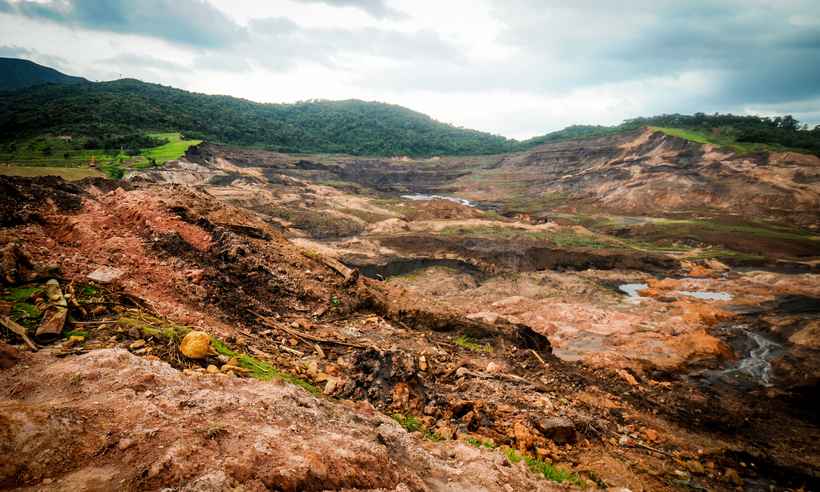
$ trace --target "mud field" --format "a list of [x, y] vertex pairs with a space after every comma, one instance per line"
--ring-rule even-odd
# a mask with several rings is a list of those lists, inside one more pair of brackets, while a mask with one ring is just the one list
[[[521, 176], [558, 158], [581, 162], [566, 144], [522, 155], [429, 161], [412, 171], [402, 162], [298, 157], [201, 145], [182, 161], [129, 176], [123, 181], [0, 177], [0, 275], [0, 456], [0, 488], [27, 490], [529, 490], [603, 489], [660, 490], [817, 490], [820, 485], [820, 424], [816, 415], [820, 357], [820, 285], [812, 220], [818, 192], [809, 186], [790, 204], [770, 193], [752, 212], [782, 217], [781, 205], [795, 207], [794, 221], [774, 227], [714, 211], [747, 198], [724, 192], [711, 212], [697, 196], [680, 209], [701, 207], [698, 220], [680, 220], [671, 201], [664, 215], [642, 207], [658, 189], [636, 175], [629, 207], [621, 208], [566, 195], [553, 207], [544, 204], [558, 195], [503, 194], [501, 172]], [[637, 134], [624, 141], [597, 143], [595, 165], [610, 169], [630, 159], [659, 166], [677, 154], [685, 169], [722, 159], [652, 135]], [[181, 342], [195, 332], [205, 332], [208, 351], [192, 358]], [[778, 180], [803, 165], [780, 155]], [[725, 157], [724, 186], [745, 162]], [[775, 174], [758, 179], [760, 190], [772, 184]], [[559, 193], [569, 194], [575, 181], [568, 178]]]

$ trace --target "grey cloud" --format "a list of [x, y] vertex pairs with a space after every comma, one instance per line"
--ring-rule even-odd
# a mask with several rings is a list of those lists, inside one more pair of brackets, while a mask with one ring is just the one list
[[43, 65], [63, 71], [66, 71], [67, 62], [64, 58], [39, 52], [39, 51], [14, 45], [5, 45], [0, 47], [0, 57], [21, 58], [30, 60]]
[[384, 0], [296, 0], [305, 3], [319, 3], [336, 7], [353, 7], [364, 11], [376, 18], [390, 18], [399, 19], [406, 18], [405, 14], [388, 6]]
[[334, 67], [344, 68], [345, 57], [360, 55], [373, 56], [405, 61], [410, 60], [427, 63], [438, 60], [459, 61], [462, 56], [458, 49], [445, 41], [435, 32], [423, 30], [408, 33], [371, 27], [352, 30], [337, 28], [304, 28], [285, 18], [268, 18], [254, 20], [249, 23], [249, 32], [252, 40], [249, 44], [248, 51], [253, 59], [272, 69], [284, 69], [300, 61], [311, 61]]
[[207, 2], [200, 0], [49, 0], [44, 3], [26, 0], [12, 3], [6, 0], [0, 0], [0, 11], [71, 26], [94, 30], [150, 36], [172, 42], [205, 48], [216, 48], [230, 46], [244, 39], [246, 34], [243, 28]]

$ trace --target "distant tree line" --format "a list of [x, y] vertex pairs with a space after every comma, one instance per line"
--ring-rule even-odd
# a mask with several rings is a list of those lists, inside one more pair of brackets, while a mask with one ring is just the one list
[[739, 142], [773, 144], [796, 149], [801, 149], [820, 155], [820, 124], [812, 128], [801, 123], [791, 115], [768, 117], [750, 115], [714, 114], [696, 113], [692, 115], [674, 114], [635, 118], [626, 121], [620, 126], [635, 128], [643, 126], [652, 126], [682, 128], [718, 134], [724, 137], [729, 137]]
[[153, 137], [142, 133], [132, 133], [124, 135], [112, 135], [108, 134], [101, 137], [90, 136], [84, 143], [82, 147], [88, 150], [92, 150], [103, 149], [109, 153], [113, 153], [120, 150], [130, 153], [138, 152], [142, 149], [156, 147], [168, 143], [167, 139]]

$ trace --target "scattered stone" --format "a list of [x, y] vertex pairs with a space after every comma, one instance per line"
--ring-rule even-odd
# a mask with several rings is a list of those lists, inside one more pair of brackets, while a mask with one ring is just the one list
[[119, 269], [110, 267], [101, 267], [87, 275], [87, 279], [103, 284], [107, 284], [116, 281], [126, 273]]
[[180, 350], [186, 357], [194, 359], [203, 359], [210, 353], [210, 337], [207, 333], [200, 331], [190, 331], [183, 339], [180, 345]]
[[68, 315], [67, 302], [62, 292], [58, 280], [51, 279], [46, 282], [44, 289], [48, 300], [48, 306], [45, 310], [42, 321], [35, 334], [37, 338], [50, 338], [58, 336], [62, 333], [63, 328]]
[[136, 350], [140, 349], [146, 346], [146, 341], [142, 339], [138, 340], [137, 340], [129, 345], [129, 349], [133, 351]]
[[615, 373], [625, 381], [632, 386], [637, 386], [638, 382], [632, 374], [623, 369], [615, 369]]
[[655, 442], [657, 441], [659, 437], [658, 432], [653, 429], [649, 428], [644, 428], [643, 433], [646, 439], [651, 442]]
[[491, 373], [498, 373], [502, 371], [502, 369], [500, 365], [496, 363], [491, 361], [486, 367], [486, 372]]
[[536, 429], [545, 437], [557, 444], [567, 444], [575, 443], [577, 439], [577, 434], [575, 424], [569, 419], [565, 417], [552, 417], [543, 419], [533, 419], [533, 423]]
[[19, 351], [13, 347], [1, 341], [0, 342], [0, 369], [6, 369], [14, 366], [19, 361], [20, 357]]
[[213, 365], [208, 365], [206, 371], [211, 374], [215, 374], [219, 373], [219, 369], [217, 366]]
[[338, 382], [338, 378], [332, 377], [327, 379], [323, 393], [326, 395], [332, 395], [335, 391], [337, 387]]
[[743, 486], [743, 480], [739, 475], [737, 471], [732, 468], [727, 468], [724, 473], [724, 479], [729, 482], [735, 485], [739, 486]]
[[118, 443], [118, 449], [122, 451], [126, 450], [131, 447], [135, 444], [135, 440], [128, 438], [122, 438]]

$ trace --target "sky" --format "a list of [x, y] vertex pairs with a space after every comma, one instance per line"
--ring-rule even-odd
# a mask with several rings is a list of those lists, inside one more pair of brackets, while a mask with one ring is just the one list
[[209, 94], [226, 94], [261, 102], [292, 102], [311, 99], [361, 99], [399, 104], [452, 124], [522, 139], [575, 124], [616, 124], [627, 118], [665, 113], [730, 112], [738, 114], [791, 115], [810, 125], [820, 124], [820, 0], [629, 1], [463, 0], [0, 0], [0, 56], [24, 58], [96, 81], [129, 77]]

